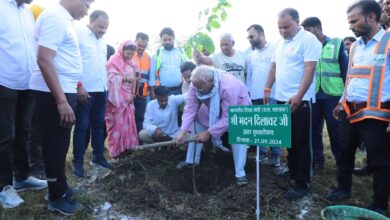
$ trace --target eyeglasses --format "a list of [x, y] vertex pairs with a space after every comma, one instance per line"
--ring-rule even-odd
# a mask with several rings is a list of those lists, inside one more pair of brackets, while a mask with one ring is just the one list
[[251, 40], [255, 38], [255, 36], [251, 35], [246, 38], [249, 40]]

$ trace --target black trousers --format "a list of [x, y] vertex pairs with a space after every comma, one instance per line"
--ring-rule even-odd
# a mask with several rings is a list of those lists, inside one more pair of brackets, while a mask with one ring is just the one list
[[29, 131], [33, 105], [33, 99], [29, 90], [21, 90], [21, 91], [10, 89], [0, 85], [0, 190], [7, 185], [12, 185], [12, 180], [13, 172], [16, 180], [25, 180], [29, 175], [29, 168], [30, 170], [26, 146], [28, 131]]
[[[310, 186], [310, 181], [312, 173], [312, 156], [313, 158], [311, 135], [311, 102], [307, 101], [302, 101], [300, 107], [295, 110], [291, 115], [292, 125], [292, 139], [291, 148], [288, 149], [288, 166], [291, 174], [295, 179], [295, 185], [302, 188], [306, 188]], [[284, 104], [284, 102], [277, 101], [278, 104]]]
[[[34, 91], [35, 97], [37, 104], [37, 112], [41, 122], [42, 146], [42, 151], [49, 191], [49, 200], [54, 201], [63, 196], [68, 189], [65, 172], [65, 168], [66, 158], [70, 142], [71, 128], [67, 128], [60, 126], [60, 119], [56, 102], [51, 93], [47, 92]], [[73, 110], [76, 103], [76, 94], [65, 94], [69, 104], [73, 107]]]
[[42, 150], [42, 140], [40, 126], [38, 113], [36, 110], [36, 103], [34, 100], [34, 104], [32, 117], [31, 122], [31, 126], [28, 137], [27, 147], [29, 159], [30, 164], [31, 168], [36, 167], [43, 167]]
[[355, 137], [360, 137], [365, 146], [367, 153], [367, 155], [373, 175], [374, 204], [382, 209], [387, 210], [388, 199], [390, 195], [390, 153], [389, 134], [386, 130], [388, 123], [383, 121], [372, 119], [366, 119], [362, 121], [354, 123], [350, 123], [349, 120], [345, 119], [345, 115], [341, 122], [340, 145], [341, 149], [340, 154], [340, 161], [338, 173], [338, 182], [340, 188], [350, 191], [352, 184], [352, 172], [354, 165], [356, 149], [359, 143], [359, 139]]
[[137, 96], [134, 100], [135, 113], [135, 117], [137, 132], [139, 133], [143, 128], [144, 115], [146, 110], [147, 100], [145, 96], [145, 98]]

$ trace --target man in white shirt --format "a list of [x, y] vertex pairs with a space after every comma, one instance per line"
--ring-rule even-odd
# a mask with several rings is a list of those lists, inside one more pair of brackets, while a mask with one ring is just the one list
[[[265, 37], [264, 30], [261, 25], [253, 24], [247, 30], [248, 36], [247, 38], [251, 45], [246, 52], [247, 58], [247, 72], [246, 85], [249, 91], [253, 106], [254, 105], [262, 105], [263, 101], [265, 85], [267, 80], [269, 71], [271, 66], [271, 59], [274, 51], [274, 47], [266, 41]], [[276, 167], [280, 166], [280, 147], [271, 147], [270, 159], [267, 156], [267, 147], [260, 147], [260, 160], [262, 164], [267, 164]], [[274, 97], [275, 90], [271, 88], [270, 95], [270, 104], [276, 104]]]
[[282, 37], [275, 46], [275, 51], [264, 94], [264, 104], [269, 103], [270, 91], [274, 82], [276, 83], [275, 94], [275, 98], [279, 104], [289, 103], [291, 107], [292, 127], [292, 145], [289, 150], [288, 159], [288, 165], [291, 178], [295, 179], [295, 185], [283, 195], [290, 200], [297, 200], [307, 195], [310, 190], [310, 181], [312, 173], [311, 166], [312, 162], [311, 131], [311, 103], [315, 101], [315, 86], [314, 73], [317, 62], [321, 56], [322, 46], [314, 35], [299, 26], [299, 14], [295, 9], [287, 8], [280, 12], [278, 20], [279, 31]]
[[47, 187], [46, 181], [42, 181], [28, 175], [30, 170], [26, 146], [28, 132], [31, 124], [31, 119], [33, 111], [33, 101], [31, 93], [28, 89], [28, 84], [31, 73], [36, 65], [36, 57], [33, 38], [33, 31], [34, 19], [31, 13], [26, 6], [32, 0], [0, 0], [0, 34], [0, 130], [0, 203], [3, 208], [13, 208], [18, 206], [25, 201], [18, 196], [17, 192], [28, 188], [37, 189], [42, 189]]
[[85, 16], [92, 0], [60, 0], [59, 4], [50, 9], [46, 9], [39, 17], [35, 26], [34, 32], [34, 36], [37, 42], [39, 71], [38, 69], [34, 72], [30, 80], [30, 88], [34, 90], [37, 103], [37, 111], [41, 122], [42, 142], [42, 150], [49, 189], [49, 210], [59, 212], [65, 215], [74, 215], [79, 205], [71, 199], [72, 191], [68, 186], [65, 174], [65, 163], [70, 141], [71, 128], [75, 121], [75, 116], [72, 107], [76, 105], [77, 83], [81, 77], [83, 71], [82, 62], [76, 31], [73, 22], [74, 19], [80, 19]]
[[108, 15], [103, 11], [97, 10], [90, 14], [90, 23], [86, 26], [81, 27], [77, 29], [77, 33], [81, 55], [83, 66], [83, 71], [81, 79], [78, 84], [77, 91], [77, 103], [75, 109], [76, 120], [73, 139], [73, 174], [78, 177], [84, 177], [83, 163], [85, 151], [85, 138], [88, 128], [91, 132], [91, 142], [93, 150], [93, 157], [91, 163], [98, 166], [111, 169], [111, 165], [107, 162], [104, 156], [104, 133], [105, 115], [107, 95], [107, 71], [106, 67], [107, 59], [107, 46], [102, 38], [108, 28], [109, 22]]
[[198, 64], [212, 65], [217, 68], [223, 70], [228, 73], [231, 74], [240, 80], [245, 84], [246, 59], [245, 53], [241, 51], [237, 50], [233, 48], [235, 43], [233, 36], [229, 33], [224, 33], [220, 38], [220, 44], [221, 52], [214, 54], [209, 57], [204, 55], [196, 50], [194, 52], [194, 58]]
[[149, 143], [167, 141], [171, 140], [176, 137], [179, 132], [178, 121], [178, 109], [180, 105], [184, 103], [186, 98], [186, 94], [180, 95], [169, 95], [169, 90], [164, 86], [160, 86], [155, 89], [156, 99], [147, 104], [143, 125], [143, 129], [139, 133], [139, 137], [141, 141], [145, 143]]

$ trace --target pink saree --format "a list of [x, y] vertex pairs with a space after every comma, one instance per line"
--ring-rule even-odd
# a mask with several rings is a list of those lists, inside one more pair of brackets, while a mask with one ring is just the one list
[[123, 82], [123, 78], [129, 75], [135, 78], [135, 74], [137, 66], [135, 62], [131, 59], [127, 61], [123, 59], [123, 47], [129, 45], [136, 45], [131, 41], [124, 41], [119, 47], [117, 53], [113, 55], [107, 63], [108, 83], [108, 99], [106, 112], [106, 116], [105, 114], [108, 137], [109, 154], [112, 159], [118, 156], [123, 152], [130, 149], [139, 144], [137, 130], [136, 128], [133, 99], [135, 91], [136, 81], [132, 83], [128, 82]]

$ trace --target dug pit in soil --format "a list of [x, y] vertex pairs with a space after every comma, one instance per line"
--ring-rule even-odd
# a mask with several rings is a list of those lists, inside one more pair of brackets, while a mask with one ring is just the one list
[[[236, 186], [235, 181], [233, 161], [231, 154], [221, 153], [212, 153], [209, 149], [202, 153], [201, 161], [199, 166], [178, 170], [175, 165], [185, 159], [186, 152], [175, 147], [154, 152], [146, 151], [138, 152], [129, 154], [123, 163], [116, 167], [109, 177], [99, 182], [93, 187], [97, 193], [101, 194], [102, 199], [111, 203], [114, 209], [121, 213], [142, 216], [148, 219], [255, 219], [256, 201], [256, 182], [255, 161], [248, 158], [246, 168], [249, 185], [242, 187]], [[281, 195], [289, 185], [277, 177], [273, 168], [269, 167], [261, 167], [261, 200], [262, 212], [263, 219], [274, 219], [274, 216], [286, 216], [278, 219], [289, 219], [297, 214], [296, 205], [284, 199]], [[277, 210], [287, 210], [281, 213]], [[195, 180], [196, 190], [195, 189], [193, 180]]]

